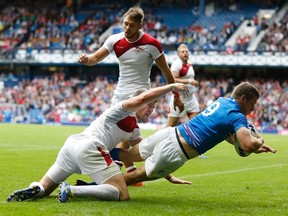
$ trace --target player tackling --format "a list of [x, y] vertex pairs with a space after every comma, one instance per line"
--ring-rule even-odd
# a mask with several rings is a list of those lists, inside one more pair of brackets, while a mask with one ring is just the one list
[[168, 127], [156, 132], [155, 134], [143, 140], [138, 144], [129, 150], [117, 149], [113, 149], [113, 154], [118, 155], [122, 160], [141, 161], [146, 160], [134, 173], [128, 173], [124, 175], [126, 183], [129, 184], [139, 181], [148, 181], [166, 176], [175, 171], [180, 167], [184, 165], [186, 161], [206, 152], [220, 143], [225, 140], [234, 145], [232, 137], [236, 134], [238, 140], [242, 149], [246, 152], [252, 152], [257, 153], [268, 152], [275, 153], [278, 151], [263, 143], [265, 142], [262, 136], [253, 137], [247, 127], [247, 121], [246, 116], [252, 112], [259, 97], [259, 92], [253, 85], [247, 82], [244, 82], [236, 86], [230, 98], [219, 98], [199, 114], [187, 122], [175, 127]]

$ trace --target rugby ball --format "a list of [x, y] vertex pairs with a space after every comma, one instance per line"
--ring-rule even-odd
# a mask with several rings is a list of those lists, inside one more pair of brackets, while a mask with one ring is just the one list
[[[235, 133], [235, 135], [234, 146], [237, 153], [242, 157], [246, 157], [250, 155], [252, 153], [245, 152], [241, 147], [240, 143], [237, 138]], [[252, 136], [257, 137], [257, 134], [258, 132], [254, 125], [250, 122], [248, 120], [247, 126]]]

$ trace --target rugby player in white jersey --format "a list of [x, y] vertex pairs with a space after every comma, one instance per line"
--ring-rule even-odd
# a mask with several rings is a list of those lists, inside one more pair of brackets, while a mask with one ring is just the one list
[[[107, 57], [110, 53], [114, 52], [119, 61], [119, 76], [118, 83], [114, 92], [111, 104], [113, 105], [118, 102], [131, 97], [136, 90], [144, 88], [148, 90], [151, 86], [150, 79], [151, 68], [154, 61], [155, 61], [159, 69], [160, 69], [168, 84], [175, 82], [174, 78], [168, 65], [161, 45], [158, 40], [141, 30], [143, 26], [144, 14], [143, 10], [138, 7], [132, 7], [124, 14], [123, 27], [123, 32], [117, 34], [111, 35], [97, 51], [91, 54], [80, 54], [78, 58], [78, 63], [88, 66], [93, 66]], [[179, 110], [184, 110], [184, 106], [178, 94], [174, 92], [175, 97], [174, 101], [174, 108], [178, 107]], [[136, 167], [132, 164], [125, 164], [127, 170], [133, 171]], [[130, 144], [126, 142], [122, 142], [119, 147], [125, 148], [129, 148]]]
[[[102, 47], [92, 54], [81, 54], [78, 58], [79, 63], [89, 66], [93, 66], [105, 58], [111, 53], [114, 52], [119, 61], [119, 78], [112, 101], [112, 105], [127, 98], [131, 97], [134, 92], [139, 89], [148, 89], [151, 87], [150, 78], [151, 68], [154, 61], [162, 72], [168, 84], [175, 82], [174, 78], [168, 65], [161, 45], [158, 40], [141, 30], [143, 25], [144, 13], [142, 9], [138, 7], [131, 8], [124, 14], [123, 27], [124, 32], [112, 35], [105, 41]], [[177, 100], [176, 103], [178, 106], [183, 108], [181, 100]]]
[[[174, 83], [146, 91], [135, 97], [119, 102], [107, 110], [87, 127], [82, 133], [69, 136], [59, 152], [55, 162], [39, 182], [32, 182], [29, 187], [15, 191], [7, 198], [7, 202], [20, 201], [46, 196], [52, 193], [60, 183], [58, 201], [65, 202], [73, 196], [89, 197], [104, 200], [120, 200], [122, 201], [129, 200], [129, 195], [126, 183], [122, 174], [118, 167], [112, 159], [109, 153], [120, 142], [127, 139], [136, 140], [139, 138], [139, 128], [133, 113], [136, 113], [137, 118], [145, 122], [153, 110], [155, 100], [159, 97], [173, 90], [188, 95], [188, 87], [184, 84]], [[97, 185], [81, 186], [70, 186], [67, 182], [61, 182], [65, 180], [74, 173], [89, 175]], [[134, 122], [134, 124], [127, 124], [124, 122], [128, 117], [130, 122]], [[171, 183], [186, 183], [180, 181]]]
[[198, 87], [198, 81], [194, 80], [195, 74], [192, 64], [189, 61], [189, 52], [188, 48], [185, 44], [181, 44], [177, 49], [178, 57], [172, 64], [171, 66], [171, 70], [174, 76], [175, 81], [179, 83], [183, 83], [188, 85], [189, 89], [189, 94], [188, 96], [184, 98], [180, 96], [184, 104], [184, 110], [180, 113], [179, 110], [175, 110], [173, 106], [173, 98], [171, 98], [170, 103], [170, 112], [168, 116], [167, 125], [168, 126], [175, 126], [179, 123], [179, 118], [184, 117], [186, 114], [189, 119], [191, 119], [192, 118], [199, 113], [200, 109], [199, 108], [199, 104], [194, 94], [194, 87]]

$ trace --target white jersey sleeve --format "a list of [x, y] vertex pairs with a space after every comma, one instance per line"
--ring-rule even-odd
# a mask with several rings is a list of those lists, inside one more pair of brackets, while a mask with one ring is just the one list
[[180, 59], [178, 59], [174, 61], [171, 66], [171, 70], [173, 74], [177, 74], [178, 78], [179, 77], [180, 71], [182, 68], [182, 63]]
[[102, 47], [106, 48], [109, 52], [110, 53], [112, 53], [114, 50], [114, 44], [122, 38], [124, 37], [124, 35], [122, 31], [121, 33], [115, 34], [112, 35], [107, 38]]

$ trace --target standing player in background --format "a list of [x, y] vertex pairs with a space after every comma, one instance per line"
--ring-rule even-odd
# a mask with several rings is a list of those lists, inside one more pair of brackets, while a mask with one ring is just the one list
[[[114, 51], [119, 61], [119, 78], [112, 100], [112, 105], [118, 102], [131, 97], [136, 90], [145, 88], [148, 89], [151, 87], [150, 78], [151, 68], [154, 61], [155, 61], [165, 78], [168, 84], [175, 82], [174, 78], [168, 65], [160, 43], [154, 38], [141, 30], [143, 25], [144, 13], [142, 9], [138, 7], [132, 7], [124, 14], [123, 27], [124, 32], [112, 35], [104, 42], [103, 46], [94, 53], [87, 55], [82, 53], [78, 58], [78, 62], [87, 66], [93, 66], [105, 58]], [[174, 104], [176, 106], [182, 111], [184, 109], [184, 105], [179, 97], [175, 97]], [[131, 164], [125, 164], [127, 171], [132, 171], [136, 169], [133, 163]], [[130, 147], [129, 143], [125, 142], [119, 147], [128, 148]]]
[[198, 87], [198, 81], [194, 80], [195, 74], [192, 64], [189, 61], [189, 52], [188, 47], [184, 44], [179, 45], [179, 46], [177, 50], [178, 58], [172, 63], [171, 68], [175, 81], [179, 83], [183, 83], [188, 85], [189, 87], [189, 96], [184, 98], [179, 95], [184, 104], [184, 109], [181, 113], [178, 109], [176, 111], [173, 107], [173, 98], [171, 98], [170, 108], [170, 112], [168, 116], [167, 125], [168, 126], [176, 126], [179, 122], [180, 118], [185, 116], [186, 114], [189, 119], [191, 119], [192, 118], [199, 113], [200, 109], [199, 108], [199, 104], [194, 94], [194, 87]]
[[[170, 111], [167, 122], [166, 126], [175, 126], [179, 123], [179, 119], [184, 117], [186, 114], [189, 119], [191, 119], [200, 112], [199, 104], [194, 94], [194, 88], [198, 86], [198, 81], [194, 80], [195, 74], [192, 64], [189, 61], [189, 49], [185, 44], [181, 44], [177, 49], [178, 58], [173, 62], [171, 66], [171, 70], [174, 76], [175, 81], [179, 83], [183, 83], [189, 86], [189, 96], [184, 98], [179, 95], [184, 104], [184, 109], [181, 113], [178, 109], [175, 110], [173, 105], [175, 96], [171, 98], [170, 103]], [[200, 158], [208, 158], [203, 155], [199, 155]]]

